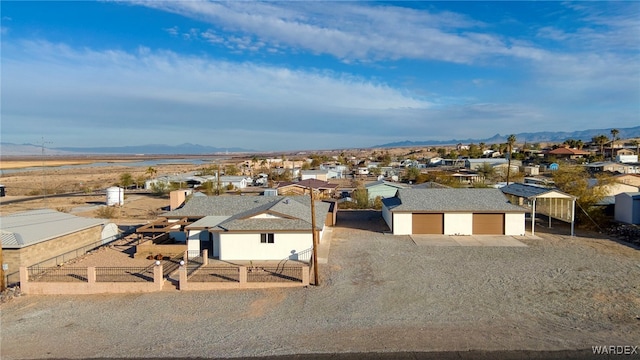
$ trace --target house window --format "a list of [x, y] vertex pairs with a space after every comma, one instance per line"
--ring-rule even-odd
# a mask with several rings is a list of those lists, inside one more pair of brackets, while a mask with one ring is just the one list
[[265, 233], [261, 234], [261, 243], [268, 243], [273, 244], [274, 242], [274, 234], [272, 233]]

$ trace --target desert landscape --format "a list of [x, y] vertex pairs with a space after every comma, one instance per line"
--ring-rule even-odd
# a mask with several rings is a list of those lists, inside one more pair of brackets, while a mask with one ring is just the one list
[[[516, 238], [522, 247], [462, 246], [436, 246], [422, 236], [391, 236], [378, 211], [339, 211], [337, 224], [322, 247], [328, 259], [320, 265], [321, 285], [310, 288], [204, 292], [182, 292], [171, 286], [155, 294], [52, 296], [25, 295], [2, 303], [2, 358], [12, 359], [109, 357], [113, 358], [202, 358], [285, 358], [304, 353], [310, 358], [352, 358], [503, 359], [574, 359], [603, 358], [593, 354], [593, 346], [640, 346], [640, 252], [633, 246], [598, 233], [578, 229], [577, 236], [571, 238], [568, 226], [557, 222], [549, 229], [542, 220], [536, 227], [536, 234]], [[9, 194], [1, 199], [2, 212], [6, 214], [45, 207], [88, 217], [96, 217], [105, 200], [104, 188], [117, 184], [122, 173], [145, 177], [146, 166], [133, 166], [125, 160], [91, 168], [88, 164], [107, 160], [56, 159], [45, 163], [45, 168], [4, 174], [1, 181]], [[131, 190], [111, 221], [124, 225], [142, 224], [154, 220], [167, 204], [169, 199]], [[67, 266], [126, 266], [140, 260], [131, 259], [131, 246], [124, 239], [71, 262]], [[154, 166], [159, 175], [196, 171], [204, 165], [182, 164], [179, 158], [170, 164]], [[34, 162], [3, 160], [3, 169], [35, 166]], [[40, 189], [44, 180], [49, 196], [28, 194]], [[64, 169], [69, 164], [85, 166]]]

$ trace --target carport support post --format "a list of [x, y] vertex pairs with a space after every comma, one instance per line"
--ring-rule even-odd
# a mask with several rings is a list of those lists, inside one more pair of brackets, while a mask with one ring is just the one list
[[317, 242], [316, 223], [315, 216], [314, 195], [313, 188], [309, 186], [311, 201], [311, 216], [312, 230], [313, 252], [313, 258], [314, 280], [314, 285], [319, 286], [318, 262], [317, 257]]
[[576, 201], [577, 200], [573, 199], [572, 204], [571, 221], [571, 235], [573, 238], [574, 234], [575, 214], [575, 205]]
[[535, 235], [535, 218], [536, 202], [536, 198], [533, 198], [532, 210], [531, 221], [532, 236]]

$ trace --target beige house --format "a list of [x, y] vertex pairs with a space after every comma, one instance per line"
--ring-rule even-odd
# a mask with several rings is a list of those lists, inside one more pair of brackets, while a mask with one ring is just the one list
[[615, 181], [624, 184], [640, 187], [640, 175], [638, 174], [622, 174], [614, 176]]
[[317, 179], [315, 180], [327, 181], [328, 179], [328, 170], [301, 170], [300, 173], [300, 180]]
[[103, 219], [84, 218], [48, 209], [42, 209], [2, 216], [0, 216], [3, 257], [3, 264], [7, 278], [7, 283], [16, 283], [19, 279], [19, 267], [23, 266], [27, 267], [37, 264], [44, 266], [55, 266], [85, 254], [88, 251], [115, 239], [119, 235], [117, 226]]

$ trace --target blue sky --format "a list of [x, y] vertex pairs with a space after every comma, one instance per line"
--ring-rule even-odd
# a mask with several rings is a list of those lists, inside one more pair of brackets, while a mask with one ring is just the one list
[[123, 2], [13, 2], [1, 1], [1, 142], [38, 143], [43, 136], [53, 147], [76, 146], [80, 147], [194, 143], [224, 148], [239, 147], [264, 151], [361, 147], [403, 140], [435, 140], [487, 138], [493, 135], [541, 131], [570, 131], [594, 128], [622, 128], [640, 125], [640, 2], [336, 2], [302, 1], [274, 2], [143, 1]]

